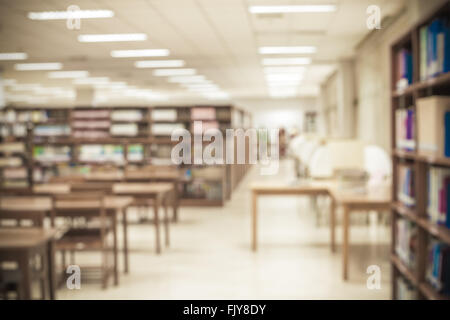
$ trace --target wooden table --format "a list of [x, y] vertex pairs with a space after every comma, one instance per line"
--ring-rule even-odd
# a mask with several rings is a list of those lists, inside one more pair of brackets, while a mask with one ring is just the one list
[[251, 226], [252, 234], [252, 250], [257, 252], [258, 246], [258, 196], [279, 195], [307, 195], [311, 196], [326, 195], [331, 198], [330, 223], [330, 240], [331, 250], [335, 252], [335, 244], [336, 210], [338, 206], [342, 206], [344, 211], [343, 224], [343, 258], [342, 263], [343, 269], [343, 279], [348, 280], [349, 228], [350, 228], [349, 217], [352, 212], [359, 211], [378, 210], [383, 211], [389, 209], [391, 201], [390, 188], [383, 188], [377, 192], [369, 192], [365, 194], [358, 194], [340, 191], [336, 181], [332, 180], [313, 180], [294, 184], [290, 184], [283, 182], [256, 182], [250, 185], [252, 196], [252, 222]]
[[0, 261], [17, 261], [22, 276], [21, 281], [21, 298], [28, 300], [32, 298], [31, 292], [32, 274], [30, 267], [30, 260], [35, 254], [39, 254], [43, 257], [41, 266], [43, 274], [44, 280], [41, 284], [41, 290], [42, 298], [45, 299], [47, 291], [50, 299], [54, 300], [56, 297], [54, 253], [54, 246], [53, 241], [57, 233], [57, 229], [29, 228], [0, 228]]
[[175, 170], [169, 171], [165, 170], [157, 171], [133, 170], [127, 170], [124, 175], [124, 180], [128, 182], [169, 182], [173, 184], [173, 222], [178, 222], [179, 194], [178, 195], [179, 186], [181, 183], [181, 179], [180, 172]]
[[391, 195], [391, 191], [390, 187], [382, 187], [377, 190], [368, 190], [367, 193], [361, 194], [357, 194], [340, 190], [335, 186], [329, 189], [329, 192], [332, 199], [330, 216], [331, 244], [332, 251], [335, 252], [335, 231], [336, 211], [338, 206], [343, 207], [343, 220], [342, 263], [342, 278], [347, 281], [348, 277], [348, 267], [349, 245], [350, 219], [350, 214], [357, 212], [362, 212], [366, 213], [371, 210], [375, 210], [381, 212], [390, 213]]
[[[53, 208], [52, 198], [48, 195], [55, 194], [70, 194], [70, 184], [60, 184], [48, 184], [36, 185], [33, 190], [36, 193], [46, 194], [48, 196], [28, 196], [24, 197], [12, 196], [8, 196], [0, 199], [0, 217], [7, 219], [31, 219], [36, 222], [35, 225], [42, 225], [43, 218], [50, 215], [50, 213]], [[126, 208], [134, 201], [131, 197], [115, 196], [107, 196], [105, 203], [108, 215], [112, 217], [114, 224], [117, 220], [116, 212], [122, 212], [124, 239], [123, 237], [124, 255], [124, 269], [125, 273], [129, 273], [128, 242], [127, 212]], [[77, 203], [73, 205], [73, 209], [82, 208], [83, 204]], [[117, 236], [117, 229], [115, 225], [114, 230], [114, 237], [116, 242]]]
[[169, 225], [167, 207], [167, 197], [173, 190], [173, 183], [114, 183], [112, 189], [114, 194], [124, 196], [131, 196], [135, 199], [146, 201], [152, 199], [154, 210], [154, 218], [156, 241], [156, 253], [161, 253], [159, 222], [158, 212], [161, 202], [164, 206], [165, 221], [165, 242], [168, 247], [169, 243]]
[[0, 218], [4, 219], [23, 220], [27, 219], [32, 220], [35, 226], [42, 226], [43, 221], [45, 217], [49, 215], [49, 214], [52, 209], [52, 201], [50, 197], [40, 196], [8, 196], [0, 198]]

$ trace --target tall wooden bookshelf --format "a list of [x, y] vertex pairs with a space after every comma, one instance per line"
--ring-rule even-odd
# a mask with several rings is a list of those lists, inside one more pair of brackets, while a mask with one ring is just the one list
[[[427, 25], [437, 17], [450, 17], [450, 1], [444, 1], [431, 14], [423, 18], [393, 44], [391, 48], [392, 83], [391, 106], [391, 119], [393, 171], [392, 206], [392, 246], [391, 253], [392, 275], [392, 298], [397, 299], [399, 290], [397, 282], [399, 277], [405, 279], [414, 289], [416, 299], [450, 299], [450, 297], [442, 295], [430, 285], [426, 278], [427, 265], [429, 261], [428, 252], [428, 245], [431, 237], [450, 246], [450, 229], [430, 222], [427, 216], [428, 192], [428, 170], [433, 167], [450, 168], [450, 158], [422, 153], [418, 151], [418, 135], [417, 100], [425, 97], [439, 95], [450, 96], [450, 72], [443, 73], [428, 79], [421, 79], [421, 65], [420, 34], [421, 29]], [[398, 219], [404, 219], [417, 230], [415, 241], [414, 266], [408, 266], [399, 256], [396, 251], [397, 231], [397, 223]], [[396, 110], [406, 108], [412, 110], [414, 114], [414, 125], [416, 133], [414, 139], [414, 147], [410, 150], [406, 151], [397, 145], [396, 132]], [[408, 50], [412, 55], [412, 83], [400, 90], [395, 86], [398, 79], [398, 52], [403, 49]], [[414, 190], [413, 205], [405, 205], [405, 201], [400, 201], [398, 193], [400, 168], [405, 166], [413, 170]]]
[[[230, 105], [198, 105], [194, 106], [160, 107], [108, 107], [38, 108], [7, 107], [1, 111], [0, 126], [2, 133], [0, 140], [1, 144], [16, 142], [22, 142], [25, 147], [20, 155], [22, 161], [19, 167], [27, 170], [26, 181], [17, 186], [23, 187], [30, 186], [35, 183], [44, 182], [46, 173], [52, 174], [62, 169], [102, 168], [106, 167], [121, 170], [129, 166], [139, 167], [149, 165], [162, 166], [173, 165], [170, 160], [170, 152], [174, 143], [170, 138], [171, 128], [179, 127], [194, 132], [194, 121], [212, 124], [223, 132], [229, 128], [243, 128], [251, 126], [251, 116], [248, 112]], [[221, 206], [230, 197], [231, 193], [248, 169], [249, 165], [218, 165], [214, 166], [182, 164], [177, 168], [185, 174], [182, 185], [180, 204], [190, 206]], [[104, 147], [106, 156], [102, 157], [96, 155], [90, 156], [89, 152]], [[12, 152], [0, 148], [0, 158], [11, 155], [19, 157], [16, 151]], [[20, 135], [15, 135], [12, 127], [23, 124], [27, 130], [22, 130]], [[202, 187], [214, 192], [214, 197], [204, 196], [200, 193]], [[0, 181], [4, 187], [3, 171], [0, 167]], [[8, 119], [8, 112], [14, 112], [14, 119]], [[203, 112], [209, 118], [201, 118]], [[201, 116], [194, 117], [195, 113]]]

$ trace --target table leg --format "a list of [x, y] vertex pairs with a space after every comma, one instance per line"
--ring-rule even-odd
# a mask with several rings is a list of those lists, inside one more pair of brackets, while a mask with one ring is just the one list
[[178, 216], [179, 202], [178, 187], [178, 183], [175, 183], [174, 186], [175, 190], [174, 188], [173, 197], [174, 197], [173, 202], [173, 221], [176, 222], [178, 221]]
[[254, 191], [252, 191], [252, 250], [256, 252], [257, 250], [257, 217], [258, 219], [257, 212], [258, 208], [257, 207], [257, 198], [258, 196], [256, 192]]
[[117, 230], [117, 217], [116, 212], [112, 215], [113, 233], [113, 253], [114, 265], [113, 269], [114, 277], [114, 284], [117, 285], [119, 284], [118, 267], [118, 249]]
[[55, 255], [54, 244], [54, 240], [50, 240], [47, 245], [47, 269], [48, 273], [49, 289], [49, 294], [50, 300], [55, 300], [56, 298], [56, 287], [55, 266]]
[[350, 212], [348, 207], [347, 206], [343, 206], [344, 211], [343, 214], [343, 245], [342, 249], [343, 261], [343, 280], [347, 280], [348, 278], [348, 249], [349, 243], [349, 216]]
[[160, 234], [159, 218], [158, 213], [160, 202], [160, 197], [158, 196], [156, 196], [154, 200], [154, 222], [155, 226], [156, 244], [156, 250], [157, 254], [160, 254], [161, 253]]
[[124, 249], [123, 247], [124, 253], [124, 272], [127, 273], [129, 272], [128, 250], [128, 229], [127, 231], [128, 226], [127, 217], [127, 208], [126, 208], [122, 210], [122, 214], [123, 234], [123, 243]]
[[169, 226], [169, 217], [168, 213], [167, 198], [168, 198], [167, 195], [164, 199], [164, 215], [165, 233], [165, 245], [168, 246], [170, 245], [170, 241]]
[[336, 213], [336, 203], [334, 199], [332, 197], [331, 201], [330, 216], [330, 229], [331, 243], [331, 251], [334, 252], [335, 252], [335, 233]]
[[22, 299], [27, 300], [31, 300], [31, 283], [32, 279], [30, 266], [29, 261], [29, 254], [28, 250], [24, 250], [21, 254], [18, 263], [20, 271], [21, 269], [22, 277], [21, 282], [22, 290], [21, 290], [23, 294]]

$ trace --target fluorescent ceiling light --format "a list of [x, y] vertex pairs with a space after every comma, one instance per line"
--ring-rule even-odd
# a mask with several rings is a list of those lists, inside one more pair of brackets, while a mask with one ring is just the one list
[[111, 56], [117, 58], [138, 57], [145, 57], [164, 56], [168, 56], [171, 52], [167, 49], [142, 49], [140, 50], [115, 50], [111, 51]]
[[299, 81], [303, 78], [302, 75], [298, 74], [270, 74], [266, 75], [266, 80], [269, 81]]
[[91, 85], [100, 84], [104, 84], [109, 82], [109, 78], [107, 77], [93, 77], [89, 78], [82, 78], [76, 79], [72, 82], [75, 84], [82, 84]]
[[56, 71], [52, 72], [49, 72], [48, 75], [49, 78], [57, 79], [70, 78], [85, 78], [89, 76], [89, 72], [87, 71]]
[[284, 47], [280, 46], [270, 46], [268, 47], [260, 47], [259, 49], [259, 53], [262, 54], [304, 54], [315, 53], [316, 51], [316, 47], [312, 46], [288, 46]]
[[212, 83], [181, 83], [182, 86], [188, 88], [218, 88], [218, 86]]
[[281, 67], [265, 67], [264, 69], [264, 73], [267, 74], [274, 74], [289, 73], [287, 74], [296, 73], [300, 74], [303, 73], [305, 71], [305, 67], [301, 67], [297, 66], [290, 67], [283, 66]]
[[99, 18], [110, 18], [114, 16], [114, 12], [110, 10], [69, 10], [65, 11], [58, 11], [36, 12], [28, 12], [28, 18], [32, 20], [57, 20], [76, 19]]
[[153, 75], [156, 76], [167, 76], [186, 75], [194, 75], [196, 74], [196, 70], [194, 69], [158, 69], [153, 71]]
[[313, 13], [328, 12], [332, 12], [336, 10], [336, 5], [328, 5], [322, 4], [320, 5], [288, 5], [278, 6], [274, 5], [268, 6], [249, 6], [249, 12], [254, 14], [281, 13]]
[[45, 70], [58, 70], [62, 69], [62, 64], [60, 63], [25, 63], [23, 64], [15, 64], [14, 66], [15, 70], [22, 71], [26, 71]]
[[205, 79], [205, 77], [201, 75], [197, 75], [195, 76], [181, 76], [169, 77], [168, 80], [169, 82], [174, 83], [209, 83], [209, 81]]
[[78, 37], [78, 41], [81, 42], [114, 42], [137, 41], [143, 41], [147, 40], [147, 35], [143, 33], [126, 33], [122, 34], [91, 34], [79, 35]]
[[12, 52], [14, 53], [0, 53], [0, 60], [24, 60], [28, 57], [26, 53], [16, 52]]
[[135, 67], [140, 68], [156, 68], [163, 67], [167, 68], [172, 67], [183, 67], [186, 63], [182, 60], [150, 60], [146, 61], [136, 61], [135, 63]]
[[299, 58], [268, 58], [262, 59], [262, 64], [265, 65], [303, 65], [312, 63], [310, 58], [302, 57]]

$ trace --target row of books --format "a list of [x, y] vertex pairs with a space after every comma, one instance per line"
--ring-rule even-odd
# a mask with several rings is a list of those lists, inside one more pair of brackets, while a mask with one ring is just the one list
[[396, 224], [395, 253], [406, 266], [411, 270], [415, 270], [416, 264], [417, 245], [418, 229], [417, 225], [406, 219], [400, 218], [396, 220]]
[[3, 137], [11, 137], [9, 136], [18, 137], [25, 137], [27, 133], [27, 129], [25, 124], [17, 123], [9, 125], [4, 125], [0, 124], [0, 136]]
[[33, 159], [40, 162], [69, 162], [71, 159], [71, 148], [68, 146], [57, 146], [48, 145], [44, 146], [33, 146]]
[[431, 238], [429, 242], [428, 251], [428, 258], [426, 272], [426, 279], [435, 290], [440, 293], [445, 295], [450, 296], [450, 246], [447, 245], [435, 239]]
[[398, 185], [397, 194], [398, 200], [406, 206], [411, 207], [415, 205], [415, 200], [414, 179], [415, 181], [414, 175], [414, 171], [412, 167], [407, 165], [399, 165], [398, 170]]
[[420, 80], [425, 80], [450, 71], [450, 26], [449, 19], [437, 18], [432, 21], [431, 23], [420, 28], [419, 34], [420, 38], [419, 40], [420, 52]]
[[430, 167], [428, 171], [428, 197], [427, 212], [428, 218], [432, 223], [442, 225], [450, 229], [450, 207], [447, 202], [450, 198], [450, 169], [446, 168]]
[[70, 135], [71, 131], [71, 129], [69, 125], [39, 125], [34, 128], [34, 132], [33, 132], [35, 136], [49, 137], [66, 136]]
[[411, 108], [408, 109], [400, 109], [396, 110], [395, 115], [395, 120], [396, 130], [395, 134], [396, 142], [396, 148], [407, 151], [415, 151], [415, 121], [414, 110]]
[[396, 74], [396, 90], [405, 90], [408, 86], [412, 84], [413, 80], [413, 67], [412, 54], [410, 49], [402, 48], [397, 52], [396, 57], [396, 63], [397, 67]]

